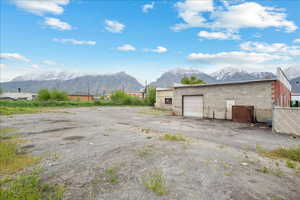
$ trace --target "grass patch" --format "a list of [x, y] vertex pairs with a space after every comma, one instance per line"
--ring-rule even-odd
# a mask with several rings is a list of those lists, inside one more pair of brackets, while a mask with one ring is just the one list
[[61, 200], [63, 196], [64, 192], [64, 186], [55, 184], [54, 185], [48, 184], [44, 184], [41, 179], [39, 173], [33, 172], [27, 175], [20, 175], [14, 178], [7, 178], [0, 181], [0, 200], [19, 200], [23, 199], [30, 200], [39, 200], [43, 199], [48, 200]]
[[7, 139], [11, 139], [19, 137], [20, 136], [14, 135], [10, 135], [6, 134], [9, 133], [14, 132], [18, 130], [17, 128], [0, 128], [0, 141], [3, 140]]
[[0, 128], [0, 134], [4, 134], [17, 131], [19, 129], [15, 128]]
[[292, 169], [296, 168], [297, 165], [293, 162], [288, 160], [286, 161], [286, 165], [288, 168], [292, 168]]
[[48, 112], [52, 110], [53, 109], [42, 107], [44, 108], [36, 107], [15, 107], [1, 106], [0, 109], [0, 115], [4, 115], [21, 114], [30, 114], [44, 112]]
[[156, 194], [160, 196], [165, 194], [167, 193], [166, 182], [163, 176], [161, 171], [159, 170], [155, 170], [153, 171], [148, 173], [143, 179], [144, 184], [147, 189], [151, 190]]
[[262, 152], [263, 155], [269, 157], [273, 158], [277, 158], [288, 159], [288, 160], [300, 162], [300, 146], [299, 146], [295, 148], [280, 148], [270, 151], [266, 151]]
[[143, 114], [156, 115], [170, 115], [171, 113], [172, 112], [168, 110], [156, 109], [144, 109], [146, 110], [142, 110], [137, 113], [139, 113]]
[[265, 174], [272, 174], [279, 177], [283, 176], [283, 173], [280, 169], [280, 168], [273, 169], [265, 167], [264, 167], [260, 169], [257, 169], [257, 171]]
[[23, 140], [17, 139], [16, 136], [11, 135], [13, 136], [9, 136], [9, 138], [3, 139], [0, 138], [0, 175], [3, 174], [11, 174], [21, 170], [24, 168], [40, 161], [40, 158], [35, 157], [31, 155], [29, 155], [22, 151], [18, 145], [19, 144], [25, 141]]
[[184, 136], [176, 135], [166, 134], [160, 138], [164, 139], [162, 140], [175, 141], [187, 141], [187, 140]]

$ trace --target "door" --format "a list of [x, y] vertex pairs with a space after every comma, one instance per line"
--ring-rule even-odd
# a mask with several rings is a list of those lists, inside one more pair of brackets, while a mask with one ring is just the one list
[[203, 96], [183, 96], [183, 116], [190, 117], [196, 117], [203, 118]]
[[226, 103], [226, 119], [231, 120], [232, 120], [232, 106], [234, 106], [235, 105], [235, 101], [233, 100], [227, 100]]

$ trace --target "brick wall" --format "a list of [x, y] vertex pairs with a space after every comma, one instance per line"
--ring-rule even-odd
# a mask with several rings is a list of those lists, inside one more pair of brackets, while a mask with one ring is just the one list
[[92, 101], [93, 99], [93, 97], [92, 96], [82, 95], [70, 95], [68, 96], [70, 100], [77, 101]]
[[273, 82], [273, 86], [272, 97], [274, 105], [281, 107], [290, 107], [291, 96], [291, 92], [282, 82], [278, 80], [278, 81]]
[[295, 108], [279, 107], [275, 107], [273, 110], [273, 131], [279, 133], [287, 134], [291, 134], [300, 136], [300, 108]]

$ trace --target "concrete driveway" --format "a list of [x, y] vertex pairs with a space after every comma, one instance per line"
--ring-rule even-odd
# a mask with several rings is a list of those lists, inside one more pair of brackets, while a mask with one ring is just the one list
[[[30, 141], [24, 145], [29, 152], [46, 158], [40, 163], [45, 181], [62, 183], [66, 186], [65, 199], [75, 200], [88, 199], [111, 200], [115, 199], [134, 200], [152, 199], [205, 200], [221, 200], [234, 199], [238, 200], [267, 199], [273, 200], [277, 199], [296, 200], [300, 199], [300, 177], [295, 170], [286, 167], [285, 161], [268, 159], [256, 153], [256, 149], [272, 149], [282, 146], [294, 146], [300, 144], [300, 139], [272, 133], [269, 128], [262, 126], [254, 126], [218, 120], [209, 120], [189, 119], [171, 115], [167, 112], [156, 112], [146, 107], [92, 107], [88, 108], [73, 108], [60, 110], [55, 112], [25, 115], [1, 116], [1, 126], [19, 128], [18, 132]], [[146, 187], [146, 183], [150, 180], [153, 174], [160, 174], [165, 184], [165, 194], [159, 195]], [[171, 141], [163, 140], [162, 136], [166, 133], [183, 136], [188, 141]], [[262, 168], [268, 168], [268, 173], [261, 172]]]

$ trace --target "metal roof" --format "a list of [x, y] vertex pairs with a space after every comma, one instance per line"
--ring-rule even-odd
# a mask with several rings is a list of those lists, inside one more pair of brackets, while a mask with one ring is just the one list
[[182, 84], [174, 85], [174, 88], [178, 88], [193, 87], [203, 87], [212, 86], [227, 85], [244, 84], [251, 83], [264, 82], [268, 82], [275, 81], [278, 79], [264, 79], [260, 80], [254, 80], [240, 81], [228, 82], [218, 83], [202, 84], [196, 84], [188, 85]]

